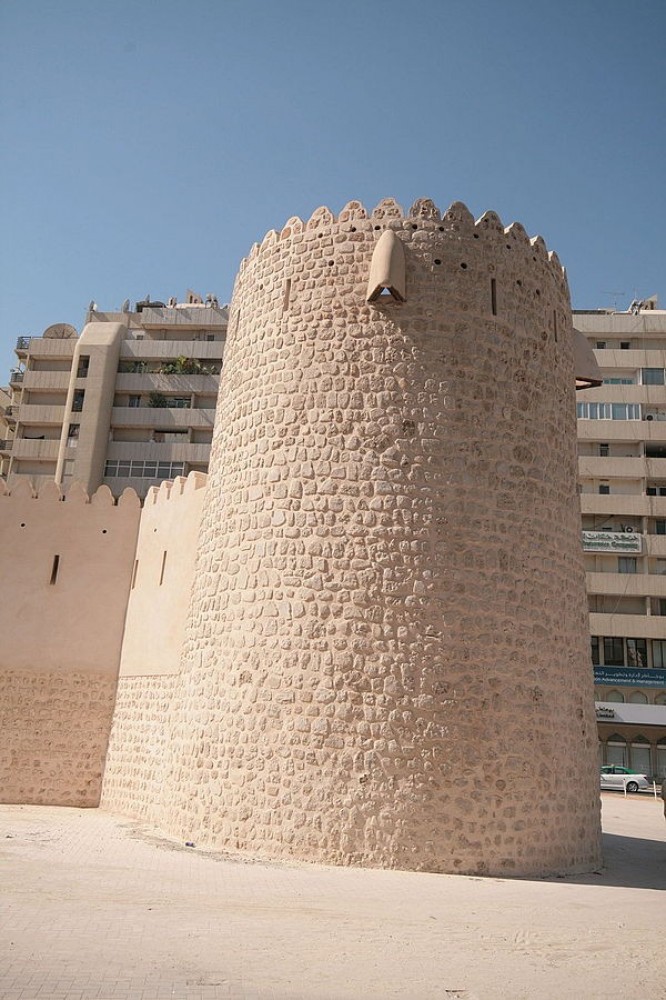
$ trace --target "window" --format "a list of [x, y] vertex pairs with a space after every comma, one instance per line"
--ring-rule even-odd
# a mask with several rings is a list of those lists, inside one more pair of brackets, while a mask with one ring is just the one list
[[647, 640], [634, 638], [626, 638], [627, 664], [632, 667], [639, 668], [643, 668], [647, 667]]
[[610, 494], [610, 488], [609, 484], [600, 484], [598, 489], [599, 495], [606, 495]]
[[[628, 762], [627, 745], [626, 740], [620, 734], [614, 734], [608, 738], [606, 746], [606, 759], [607, 763], [623, 766], [627, 766]], [[624, 702], [624, 696], [619, 692], [617, 692], [617, 697], [611, 697], [614, 692], [608, 695], [607, 700], [613, 702]]]
[[624, 657], [624, 641], [622, 637], [604, 637], [603, 643], [604, 649], [604, 664], [612, 666], [623, 666], [625, 662]]
[[579, 419], [626, 420], [641, 420], [641, 408], [640, 404], [634, 403], [621, 403], [586, 402], [577, 404], [577, 415]]
[[593, 665], [600, 665], [600, 660], [599, 656], [600, 652], [599, 647], [599, 636], [591, 636], [591, 656]]
[[78, 442], [80, 428], [80, 424], [76, 423], [70, 423], [68, 428], [67, 441], [67, 446], [72, 448], [77, 446]]
[[632, 704], [647, 704], [648, 702], [647, 696], [643, 692], [637, 691], [630, 693], [628, 701]]
[[642, 385], [665, 385], [665, 373], [663, 368], [642, 368]]
[[77, 371], [77, 378], [86, 378], [89, 371], [90, 357], [85, 355], [80, 355], [79, 359]]
[[604, 341], [597, 341], [596, 344], [596, 349], [602, 350], [606, 348], [606, 342]]
[[166, 406], [170, 408], [191, 408], [191, 397], [189, 396], [183, 397], [175, 396], [166, 398]]
[[637, 557], [618, 557], [618, 573], [631, 574], [635, 574], [637, 571]]
[[74, 394], [72, 405], [72, 412], [81, 412], [83, 408], [85, 394], [85, 390], [81, 390], [77, 389]]
[[652, 665], [656, 668], [666, 668], [666, 640], [654, 639], [652, 641]]
[[666, 535], [666, 519], [657, 519], [655, 522], [655, 533], [658, 535]]
[[659, 485], [654, 484], [646, 486], [646, 495], [651, 496], [666, 496], [666, 485]]
[[110, 460], [106, 462], [104, 474], [105, 478], [129, 478], [170, 479], [184, 474], [184, 462], [160, 462], [120, 460]]
[[136, 408], [140, 407], [141, 403], [141, 395], [129, 395], [129, 408]]
[[631, 342], [629, 341], [621, 341], [620, 344], [620, 349], [623, 350], [629, 350], [631, 346]]
[[603, 380], [604, 384], [613, 385], [634, 385], [634, 380], [629, 377], [611, 377], [609, 378], [604, 378]]
[[599, 443], [599, 457], [609, 457], [609, 443]]

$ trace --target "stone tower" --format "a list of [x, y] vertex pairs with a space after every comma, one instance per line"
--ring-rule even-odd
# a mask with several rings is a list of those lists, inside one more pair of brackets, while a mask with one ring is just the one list
[[582, 870], [599, 862], [599, 805], [597, 751], [576, 481], [573, 329], [566, 278], [557, 256], [489, 211], [476, 222], [464, 205], [455, 202], [443, 216], [430, 200], [418, 200], [408, 215], [388, 198], [370, 214], [354, 201], [336, 217], [322, 207], [305, 223], [293, 217], [280, 233], [271, 231], [242, 264], [235, 287], [189, 626], [172, 721], [172, 757], [158, 819], [171, 833], [221, 848], [322, 862], [466, 873], [527, 874]]

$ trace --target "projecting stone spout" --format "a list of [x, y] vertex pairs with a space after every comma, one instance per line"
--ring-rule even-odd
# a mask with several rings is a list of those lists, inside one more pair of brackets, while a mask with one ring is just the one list
[[395, 301], [405, 302], [405, 258], [403, 245], [392, 230], [386, 230], [377, 242], [373, 253], [368, 284], [367, 301], [373, 302], [380, 298], [384, 293], [388, 293]]

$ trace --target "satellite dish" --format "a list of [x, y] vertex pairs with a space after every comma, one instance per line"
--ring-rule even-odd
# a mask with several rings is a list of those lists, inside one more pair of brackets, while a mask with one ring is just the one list
[[88, 312], [92, 312], [97, 311], [98, 307], [96, 302], [93, 300], [91, 300], [88, 306]]
[[41, 336], [45, 339], [75, 339], [78, 335], [76, 328], [70, 324], [62, 323], [57, 323], [47, 327]]
[[125, 313], [130, 311], [130, 301], [129, 299], [125, 299], [121, 306], [120, 312]]

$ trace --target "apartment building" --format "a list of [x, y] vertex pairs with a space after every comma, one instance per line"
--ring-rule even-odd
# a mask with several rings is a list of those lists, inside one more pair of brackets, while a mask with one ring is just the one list
[[666, 311], [659, 309], [656, 299], [633, 303], [629, 311], [574, 311], [574, 326], [587, 337], [602, 371], [603, 385], [585, 393], [585, 399], [577, 403], [581, 505], [591, 632], [591, 648], [603, 759], [661, 774], [666, 773]]
[[54, 479], [65, 488], [76, 478], [90, 494], [105, 483], [117, 497], [129, 485], [143, 498], [150, 486], [192, 471], [207, 472], [228, 314], [212, 295], [205, 300], [189, 291], [185, 302], [137, 302], [132, 312], [127, 301], [119, 312], [103, 312], [92, 302], [80, 337], [70, 324], [54, 324], [39, 337], [19, 337], [15, 348], [18, 363], [10, 375], [9, 395], [0, 396], [0, 417], [6, 428], [0, 443], [0, 456], [9, 485], [18, 476], [29, 476], [37, 488], [46, 481]]

